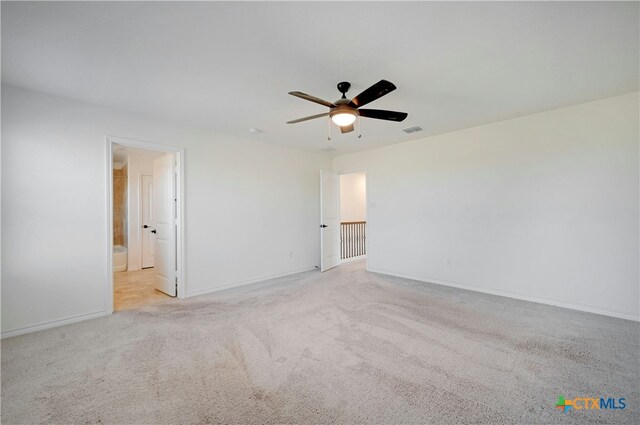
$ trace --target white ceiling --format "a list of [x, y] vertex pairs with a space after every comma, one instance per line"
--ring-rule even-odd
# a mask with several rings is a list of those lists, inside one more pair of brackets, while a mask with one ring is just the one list
[[[490, 3], [383, 2], [365, 3], [218, 2], [34, 3], [2, 2], [2, 79], [5, 83], [210, 129], [217, 132], [313, 150], [335, 148], [338, 154], [404, 141], [638, 90], [639, 86], [639, 2], [613, 3], [586, 2]], [[326, 111], [324, 107], [287, 95], [294, 89], [329, 100], [340, 98], [335, 84], [344, 80], [352, 82], [351, 97], [383, 78], [394, 82], [399, 89], [366, 107], [406, 111], [410, 115], [402, 124], [362, 118], [362, 140], [353, 133], [341, 136], [334, 126], [332, 143], [327, 141], [327, 118], [291, 125], [285, 121]], [[425, 131], [407, 135], [400, 129], [418, 125]], [[261, 133], [248, 133], [251, 127], [262, 129]]]

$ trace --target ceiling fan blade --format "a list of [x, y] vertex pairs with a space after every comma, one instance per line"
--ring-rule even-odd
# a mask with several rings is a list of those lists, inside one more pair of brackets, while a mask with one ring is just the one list
[[396, 86], [392, 83], [386, 80], [382, 80], [368, 88], [351, 100], [348, 104], [349, 106], [357, 108], [361, 107], [383, 96], [396, 89]]
[[332, 103], [316, 97], [297, 91], [291, 91], [293, 92], [289, 92], [289, 94], [309, 101], [320, 104], [327, 107], [334, 108], [336, 107], [336, 105]]
[[348, 126], [344, 126], [340, 127], [341, 133], [343, 134], [351, 132], [354, 130], [354, 125], [352, 124]]
[[404, 112], [390, 111], [386, 110], [368, 109], [358, 109], [358, 112], [361, 117], [363, 117], [386, 120], [400, 122], [404, 120], [408, 115], [408, 114]]
[[318, 114], [317, 115], [309, 116], [302, 118], [301, 118], [287, 122], [287, 124], [293, 124], [305, 121], [322, 117], [330, 115], [329, 114], [329, 112], [326, 113]]

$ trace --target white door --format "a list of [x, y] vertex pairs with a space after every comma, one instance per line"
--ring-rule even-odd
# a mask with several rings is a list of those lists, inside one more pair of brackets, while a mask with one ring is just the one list
[[339, 214], [339, 178], [337, 174], [325, 170], [321, 170], [321, 198], [320, 202], [321, 206], [321, 271], [323, 272], [336, 266], [340, 263], [339, 246], [340, 231]]
[[141, 179], [142, 185], [140, 194], [141, 198], [141, 211], [142, 233], [142, 268], [149, 268], [154, 267], [154, 261], [156, 234], [151, 232], [155, 227], [154, 203], [153, 180], [153, 175], [143, 174]]
[[154, 259], [156, 275], [154, 280], [155, 288], [171, 296], [177, 296], [176, 279], [176, 183], [174, 165], [175, 161], [173, 153], [154, 160], [154, 170], [153, 174], [156, 223], [155, 227], [156, 247]]

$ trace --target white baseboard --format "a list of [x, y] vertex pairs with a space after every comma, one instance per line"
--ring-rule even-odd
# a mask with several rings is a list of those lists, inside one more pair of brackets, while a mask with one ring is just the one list
[[[88, 313], [64, 318], [37, 324], [2, 332], [0, 337], [2, 339], [43, 330], [61, 326], [108, 315], [107, 311], [100, 311], [98, 312]], [[315, 270], [315, 266], [310, 266], [304, 268], [279, 274], [264, 276], [257, 278], [233, 283], [217, 287], [194, 292], [187, 293], [186, 297], [191, 297], [219, 291], [281, 277], [283, 277], [307, 271]]]
[[315, 270], [317, 266], [310, 266], [304, 268], [292, 271], [279, 274], [271, 275], [264, 276], [247, 280], [232, 283], [224, 285], [197, 291], [187, 292], [186, 297], [187, 298], [198, 296], [220, 291], [237, 287], [251, 284], [268, 280], [292, 275], [304, 272]]
[[78, 322], [101, 317], [108, 315], [107, 311], [100, 311], [98, 312], [88, 313], [55, 320], [12, 330], [2, 332], [1, 337], [2, 339], [15, 336], [34, 332]]
[[640, 322], [640, 316], [636, 316], [632, 314], [614, 311], [595, 306], [567, 303], [549, 299], [529, 296], [507, 291], [489, 289], [481, 288], [464, 284], [446, 281], [438, 279], [425, 278], [384, 270], [368, 267], [367, 270], [374, 273], [409, 279], [422, 282], [429, 283], [493, 295], [548, 305], [591, 313], [622, 319]]

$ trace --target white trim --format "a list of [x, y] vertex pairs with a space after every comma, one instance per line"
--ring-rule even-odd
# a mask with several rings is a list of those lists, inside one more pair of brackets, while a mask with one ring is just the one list
[[184, 148], [112, 136], [106, 136], [107, 164], [107, 221], [106, 225], [107, 243], [107, 281], [106, 288], [107, 292], [105, 309], [108, 315], [113, 313], [113, 267], [112, 263], [113, 241], [112, 215], [113, 205], [113, 196], [112, 192], [113, 184], [113, 144], [175, 154], [177, 179], [176, 184], [177, 191], [176, 196], [179, 207], [177, 220], [177, 269], [176, 273], [178, 289], [176, 298], [186, 298], [185, 261], [185, 234], [184, 230], [185, 204], [184, 200], [185, 188], [184, 182], [185, 164]]
[[100, 317], [108, 316], [110, 314], [105, 311], [98, 311], [100, 312], [88, 313], [55, 320], [12, 330], [4, 332], [2, 332], [1, 337], [2, 339], [52, 328], [83, 321]]
[[185, 153], [184, 148], [179, 148], [175, 155], [176, 165], [176, 188], [177, 192], [176, 196], [179, 207], [177, 211], [177, 216], [176, 220], [178, 225], [177, 228], [177, 269], [176, 274], [178, 279], [177, 298], [186, 298], [186, 285], [185, 262], [186, 255], [185, 230], [185, 192]]
[[176, 146], [170, 145], [159, 144], [157, 143], [130, 139], [114, 136], [106, 136], [107, 141], [120, 145], [130, 147], [160, 152], [169, 153], [183, 152], [184, 148]]
[[264, 276], [252, 279], [237, 282], [215, 287], [197, 291], [192, 292], [188, 292], [186, 296], [188, 298], [207, 294], [224, 290], [242, 286], [274, 279], [288, 276], [300, 273], [317, 270], [317, 266], [315, 265], [293, 271], [272, 275]]
[[480, 288], [464, 284], [437, 279], [418, 277], [406, 274], [389, 271], [373, 268], [366, 268], [370, 272], [402, 278], [428, 283], [451, 287], [476, 292], [531, 302], [585, 312], [638, 322], [640, 322], [640, 316], [636, 316], [632, 314], [619, 312], [588, 305], [566, 303], [550, 299], [534, 297], [506, 291]]
[[107, 207], [106, 228], [107, 250], [106, 254], [107, 260], [106, 279], [105, 314], [112, 314], [114, 301], [113, 276], [113, 189], [113, 144], [107, 136], [106, 151], [106, 192], [107, 196], [106, 203]]

